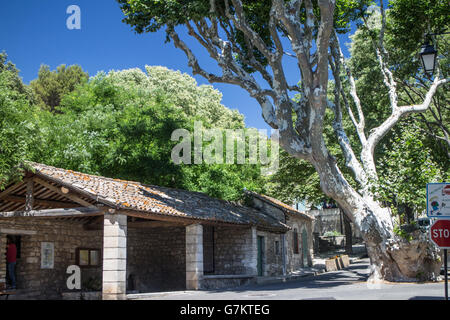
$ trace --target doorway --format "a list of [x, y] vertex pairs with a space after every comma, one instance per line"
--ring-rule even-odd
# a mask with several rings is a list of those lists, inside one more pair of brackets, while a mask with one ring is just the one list
[[[8, 234], [6, 235], [7, 241], [11, 241], [16, 247], [16, 264], [14, 267], [14, 271], [13, 271], [16, 276], [16, 282], [17, 280], [17, 263], [21, 257], [21, 235], [12, 234]], [[8, 267], [7, 259], [5, 259], [4, 262], [6, 264], [6, 268], [5, 269], [7, 270], [5, 279], [8, 286], [12, 286], [12, 283]], [[7, 246], [5, 249], [5, 254], [7, 251]]]
[[264, 251], [265, 253], [264, 237], [262, 236], [257, 236], [257, 268], [258, 276], [263, 276], [264, 274]]
[[308, 256], [309, 256], [308, 251], [308, 238], [306, 229], [303, 229], [302, 234], [302, 249], [303, 263], [303, 267], [305, 267], [309, 265]]

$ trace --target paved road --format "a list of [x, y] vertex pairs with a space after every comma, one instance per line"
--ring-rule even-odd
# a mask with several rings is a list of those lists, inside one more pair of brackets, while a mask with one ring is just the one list
[[444, 282], [415, 284], [416, 283], [393, 283], [373, 285], [367, 284], [368, 268], [368, 260], [362, 260], [357, 263], [350, 265], [346, 270], [324, 273], [307, 279], [262, 285], [254, 285], [227, 290], [207, 291], [181, 291], [177, 292], [141, 295], [139, 299], [152, 300], [304, 300], [326, 299], [333, 300], [407, 300], [411, 299], [426, 300], [444, 299]]

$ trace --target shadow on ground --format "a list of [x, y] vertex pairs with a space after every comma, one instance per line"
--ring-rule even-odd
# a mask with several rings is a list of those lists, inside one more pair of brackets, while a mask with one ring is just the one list
[[294, 280], [283, 282], [267, 284], [250, 285], [228, 289], [212, 290], [208, 290], [208, 292], [227, 292], [244, 293], [248, 291], [273, 291], [291, 289], [306, 288], [304, 289], [313, 288], [317, 289], [324, 288], [331, 288], [361, 282], [367, 281], [368, 275], [368, 264], [364, 263], [357, 263], [338, 271], [329, 272], [310, 277], [304, 279]]

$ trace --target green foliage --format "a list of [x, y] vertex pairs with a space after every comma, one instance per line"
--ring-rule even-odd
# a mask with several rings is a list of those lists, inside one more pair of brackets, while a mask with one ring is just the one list
[[417, 44], [423, 43], [425, 33], [440, 33], [448, 31], [450, 23], [450, 7], [448, 1], [444, 0], [391, 0], [389, 3], [389, 32], [396, 37], [392, 38], [393, 45], [407, 52], [417, 53]]
[[67, 67], [64, 65], [57, 66], [57, 70], [53, 71], [46, 65], [42, 65], [38, 73], [38, 78], [30, 82], [30, 86], [32, 89], [37, 104], [41, 106], [41, 108], [53, 111], [60, 103], [62, 97], [66, 94], [73, 91], [77, 85], [86, 83], [89, 77], [87, 73], [84, 72], [80, 66], [76, 65]]
[[[29, 88], [23, 84], [14, 65], [7, 61], [6, 54], [0, 54], [0, 187], [20, 177], [23, 169], [24, 161], [29, 160], [87, 173], [157, 185], [204, 192], [212, 196], [229, 200], [238, 200], [244, 187], [262, 193], [263, 179], [258, 165], [229, 165], [225, 164], [175, 165], [171, 159], [171, 152], [177, 142], [171, 140], [171, 133], [180, 127], [192, 132], [194, 121], [202, 121], [205, 128], [212, 127], [231, 129], [241, 129], [245, 127], [243, 117], [238, 111], [229, 109], [221, 104], [222, 93], [207, 85], [198, 86], [193, 77], [161, 67], [146, 66], [147, 74], [138, 69], [133, 69], [99, 74], [87, 81], [87, 76], [79, 66], [61, 66], [55, 71], [50, 71], [46, 66], [41, 67], [38, 79], [31, 81], [35, 100]], [[37, 103], [41, 108], [34, 107], [33, 102]]]
[[33, 142], [33, 138], [37, 130], [34, 119], [35, 116], [34, 109], [30, 104], [28, 99], [27, 92], [18, 74], [18, 71], [11, 62], [6, 62], [7, 58], [6, 54], [0, 54], [0, 191], [8, 181], [13, 181], [20, 178], [22, 169], [23, 162], [27, 155], [28, 146]]
[[[436, 140], [433, 136], [438, 134], [442, 127], [449, 123], [450, 113], [448, 109], [449, 91], [441, 88], [436, 94], [430, 111], [420, 115], [413, 115], [399, 122], [395, 128], [384, 138], [375, 151], [378, 171], [379, 181], [374, 181], [373, 192], [379, 195], [379, 200], [391, 207], [393, 213], [403, 217], [412, 211], [421, 212], [425, 206], [425, 183], [448, 180], [450, 176], [450, 163], [448, 159], [448, 146], [441, 140]], [[370, 36], [378, 37], [379, 15], [378, 11], [372, 11], [369, 21], [375, 28], [374, 34], [369, 33], [367, 29], [360, 27], [351, 38], [350, 57], [347, 61], [356, 80], [357, 91], [364, 110], [366, 127], [366, 135], [370, 134], [370, 129], [377, 127], [390, 115], [391, 109], [389, 103], [388, 90], [384, 84]], [[420, 34], [415, 36], [414, 45], [401, 44], [397, 41], [410, 35], [401, 28], [412, 28], [416, 34], [420, 28], [407, 24], [410, 9], [404, 6], [407, 1], [393, 1], [388, 12], [388, 29], [385, 36], [390, 64], [394, 66], [393, 71], [399, 84], [399, 105], [421, 103], [427, 89], [427, 80], [422, 80], [423, 74], [416, 78], [420, 68], [416, 56], [422, 42]], [[304, 199], [311, 203], [319, 203], [324, 196], [321, 191], [318, 176], [312, 166], [282, 153], [280, 160], [280, 170], [271, 179], [271, 194], [289, 203]], [[337, 159], [340, 168], [345, 168], [342, 154], [338, 145], [331, 125], [332, 117], [331, 112], [327, 110], [324, 128], [324, 137], [331, 154]], [[346, 110], [344, 110], [343, 125], [355, 153], [359, 154], [361, 147], [357, 135]], [[433, 10], [433, 30], [437, 30], [440, 21], [449, 17], [441, 17], [446, 14], [441, 2], [426, 1], [429, 10]], [[440, 39], [441, 69], [445, 76], [448, 72], [448, 46], [443, 35]], [[344, 169], [343, 174], [352, 185], [356, 186], [350, 173]], [[347, 98], [354, 114], [358, 113], [351, 99]], [[350, 97], [346, 80], [342, 78], [347, 97]], [[329, 93], [334, 90], [334, 82], [329, 82]], [[411, 86], [411, 90], [402, 84], [406, 82]], [[413, 14], [422, 24], [423, 20], [418, 19], [417, 15]], [[411, 1], [418, 5], [421, 1]], [[330, 94], [329, 100], [334, 100]]]
[[175, 165], [171, 159], [171, 151], [178, 142], [171, 141], [171, 134], [175, 129], [184, 128], [193, 133], [193, 121], [202, 120], [205, 127], [244, 128], [243, 116], [236, 111], [229, 110], [220, 103], [221, 93], [209, 86], [198, 86], [190, 76], [161, 67], [152, 67], [146, 66], [147, 74], [137, 69], [100, 73], [62, 98], [60, 107], [56, 108], [56, 114], [45, 110], [39, 113], [40, 140], [31, 151], [32, 160], [55, 166], [93, 174], [157, 185], [204, 192], [212, 196], [229, 200], [235, 200], [239, 198], [244, 187], [261, 192], [262, 179], [258, 165], [229, 165], [225, 164], [209, 165]]
[[279, 170], [270, 177], [268, 184], [268, 195], [269, 195], [286, 203], [293, 204], [303, 200], [305, 200], [312, 205], [317, 205], [321, 203], [325, 197], [320, 187], [319, 177], [313, 166], [309, 163], [303, 160], [299, 160], [291, 156], [284, 151], [280, 152]]
[[394, 133], [391, 138], [382, 145], [383, 150], [380, 153], [384, 155], [378, 160], [379, 176], [379, 181], [374, 184], [374, 191], [378, 193], [379, 199], [390, 205], [394, 214], [402, 214], [401, 205], [406, 204], [416, 212], [422, 212], [426, 207], [426, 184], [429, 182], [438, 182], [445, 181], [450, 178], [449, 174], [442, 171], [440, 164], [436, 163], [432, 160], [431, 150], [424, 147], [420, 133], [411, 127], [403, 126], [400, 131]]
[[404, 239], [408, 241], [408, 242], [413, 240], [413, 236], [411, 234], [404, 230], [399, 226], [394, 226], [394, 230], [393, 230], [395, 234]]
[[[225, 13], [225, 1], [215, 1], [216, 12], [211, 12], [210, 1], [202, 0], [172, 0], [168, 1], [154, 0], [117, 0], [125, 17], [123, 21], [132, 27], [136, 33], [156, 32], [162, 28], [167, 27], [166, 31], [172, 30], [175, 26], [184, 25], [190, 21], [196, 22], [203, 18], [210, 18], [217, 17], [225, 26], [229, 26], [230, 22]], [[269, 25], [270, 11], [272, 4], [272, 0], [242, 0], [242, 5], [245, 16], [250, 27], [257, 32], [269, 50], [275, 50], [274, 42], [270, 34]], [[371, 0], [337, 0], [334, 21], [337, 32], [342, 33], [347, 32], [350, 28], [350, 22], [358, 19], [362, 11], [374, 2]], [[268, 65], [266, 59], [260, 51], [255, 48], [249, 48], [241, 31], [237, 30], [230, 33], [234, 43], [238, 44], [243, 55], [247, 57], [250, 53], [264, 66]], [[320, 11], [316, 1], [313, 1], [314, 13], [320, 22]], [[303, 3], [301, 10], [301, 20], [306, 22], [306, 10]], [[243, 63], [238, 56], [238, 60], [248, 72], [254, 71], [251, 67]], [[229, 0], [230, 12], [234, 15], [235, 9]], [[281, 35], [285, 35], [284, 30], [279, 29]]]
[[[449, 176], [448, 146], [441, 140], [434, 138], [448, 122], [450, 113], [447, 107], [450, 96], [445, 88], [440, 88], [434, 98], [429, 110], [423, 114], [413, 115], [401, 120], [384, 138], [375, 150], [379, 181], [373, 181], [373, 192], [377, 194], [379, 200], [391, 207], [393, 213], [408, 221], [413, 212], [420, 213], [425, 209], [425, 183], [447, 180]], [[444, 19], [445, 11], [439, 1], [400, 1], [390, 1], [390, 8], [387, 12], [387, 28], [385, 36], [385, 47], [389, 53], [388, 60], [398, 84], [399, 105], [421, 104], [430, 84], [423, 76], [416, 56], [423, 41], [423, 33], [427, 30], [423, 25], [424, 19], [418, 19], [424, 11], [432, 10], [433, 14], [428, 17], [434, 31], [440, 19]], [[379, 35], [379, 12], [374, 11], [369, 19], [374, 27], [374, 34], [370, 34], [365, 28], [358, 29], [352, 37], [350, 65], [357, 84], [358, 94], [364, 107], [367, 135], [370, 129], [379, 126], [391, 113], [387, 89], [383, 81], [370, 37]], [[442, 74], [448, 74], [448, 45], [441, 47], [440, 51], [443, 55], [440, 60]], [[411, 12], [412, 8], [417, 8], [417, 13]], [[413, 24], [411, 19], [415, 19], [419, 23]]]
[[329, 231], [325, 232], [323, 236], [325, 237], [329, 237], [344, 236], [341, 233], [335, 230], [336, 231]]

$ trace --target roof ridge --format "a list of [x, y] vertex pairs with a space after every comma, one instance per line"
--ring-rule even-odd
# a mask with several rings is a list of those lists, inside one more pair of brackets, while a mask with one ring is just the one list
[[[268, 202], [272, 203], [271, 204], [276, 206], [283, 210], [287, 210], [304, 215], [310, 219], [314, 219], [315, 218], [305, 212], [300, 211], [277, 199], [263, 194], [260, 194], [254, 191], [250, 190], [247, 190], [244, 192], [252, 194], [256, 196], [261, 200]], [[278, 202], [279, 202], [285, 205], [286, 206], [283, 206], [277, 203]]]

